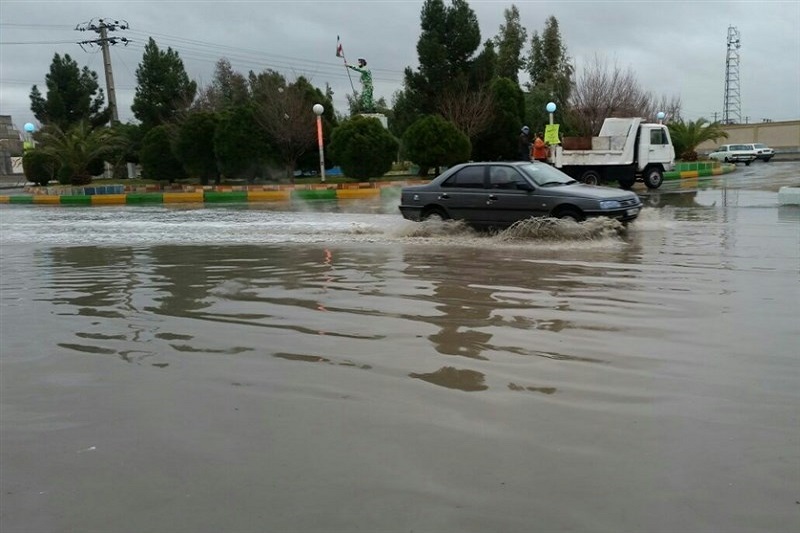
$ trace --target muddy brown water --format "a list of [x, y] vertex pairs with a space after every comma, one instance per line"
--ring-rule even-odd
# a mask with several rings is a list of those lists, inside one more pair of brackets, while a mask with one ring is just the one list
[[779, 185], [800, 185], [798, 164], [752, 166], [712, 182], [669, 184], [646, 197], [643, 215], [625, 230], [603, 220], [580, 225], [536, 220], [499, 235], [476, 234], [454, 223], [413, 224], [400, 219], [394, 199], [298, 205], [101, 207], [0, 206], [0, 531], [13, 532], [319, 532], [672, 531], [783, 532], [800, 530], [800, 209], [776, 205]]

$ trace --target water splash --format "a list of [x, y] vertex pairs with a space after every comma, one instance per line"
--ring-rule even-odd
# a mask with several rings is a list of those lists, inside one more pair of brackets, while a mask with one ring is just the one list
[[397, 229], [396, 233], [398, 237], [473, 237], [477, 235], [477, 232], [462, 221], [448, 220], [442, 220], [436, 217], [432, 217], [418, 223], [409, 223]]
[[614, 219], [604, 218], [593, 218], [581, 223], [577, 223], [571, 220], [550, 218], [530, 218], [517, 222], [497, 235], [497, 239], [501, 241], [584, 241], [604, 240], [617, 237], [625, 230], [625, 226], [620, 222]]

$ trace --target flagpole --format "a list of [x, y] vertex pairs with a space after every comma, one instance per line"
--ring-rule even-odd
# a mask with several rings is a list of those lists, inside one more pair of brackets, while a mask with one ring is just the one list
[[339, 55], [343, 58], [344, 67], [347, 73], [354, 95], [355, 95], [355, 90], [350, 72], [350, 70], [347, 66], [346, 60], [341, 43], [340, 44], [339, 36], [337, 36], [337, 56]]

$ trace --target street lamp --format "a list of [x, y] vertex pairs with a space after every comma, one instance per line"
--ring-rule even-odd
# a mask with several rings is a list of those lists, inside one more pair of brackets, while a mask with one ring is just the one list
[[314, 104], [313, 111], [316, 115], [317, 133], [317, 137], [319, 150], [319, 154], [321, 182], [325, 183], [325, 166], [324, 159], [323, 136], [322, 121], [321, 116], [324, 111], [324, 107], [320, 104]]
[[664, 117], [665, 119], [665, 114], [663, 111], [659, 111], [657, 114], [657, 119], [660, 125], [661, 124], [662, 124]]
[[553, 118], [553, 114], [556, 110], [556, 104], [553, 102], [549, 102], [546, 106], [546, 110], [549, 114], [549, 123], [552, 125], [554, 122]]

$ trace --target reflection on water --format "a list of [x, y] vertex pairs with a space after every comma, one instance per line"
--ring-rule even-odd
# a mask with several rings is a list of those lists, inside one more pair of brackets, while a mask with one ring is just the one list
[[762, 191], [698, 189], [688, 193], [664, 191], [661, 199], [625, 229], [605, 220], [580, 226], [545, 220], [530, 221], [507, 233], [481, 234], [454, 223], [412, 224], [380, 209], [312, 209], [290, 214], [266, 209], [14, 210], [13, 221], [3, 217], [0, 289], [0, 432], [4, 531], [165, 531], [180, 523], [185, 531], [529, 531], [694, 531], [783, 531], [799, 529], [793, 482], [799, 477], [797, 375], [798, 225]]
[[435, 372], [423, 374], [411, 373], [408, 375], [413, 378], [422, 380], [433, 384], [452, 389], [456, 389], [468, 392], [482, 391], [488, 388], [484, 383], [484, 374], [473, 370], [459, 369], [452, 367], [443, 367]]

